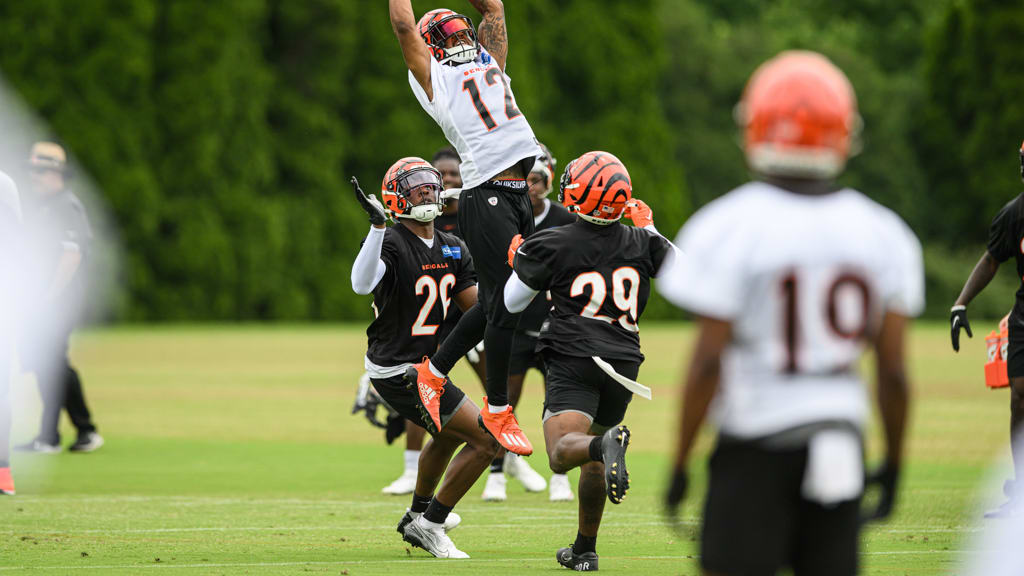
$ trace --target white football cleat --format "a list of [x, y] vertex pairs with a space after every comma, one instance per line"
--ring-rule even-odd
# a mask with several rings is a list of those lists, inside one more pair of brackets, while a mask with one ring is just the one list
[[503, 473], [489, 473], [484, 490], [481, 498], [486, 501], [504, 501], [507, 499], [506, 484], [506, 479]]
[[381, 493], [393, 495], [403, 495], [410, 494], [415, 490], [417, 475], [417, 470], [406, 470], [400, 477], [384, 488]]
[[574, 496], [569, 481], [568, 476], [564, 474], [553, 474], [550, 480], [549, 500], [553, 502], [560, 501], [574, 501]]
[[469, 558], [469, 555], [457, 549], [442, 527], [432, 528], [421, 515], [404, 527], [403, 539], [414, 546], [421, 548], [438, 558], [447, 558], [454, 559]]
[[517, 480], [523, 485], [527, 492], [539, 492], [544, 491], [547, 486], [546, 480], [530, 466], [526, 459], [511, 453], [506, 453], [504, 460], [504, 470], [507, 475]]
[[[442, 526], [443, 530], [447, 533], [455, 529], [461, 522], [461, 518], [456, 512], [450, 512]], [[401, 519], [397, 529], [399, 533], [404, 535], [404, 530], [407, 525], [423, 514], [418, 512], [413, 512], [407, 508], [405, 515]]]

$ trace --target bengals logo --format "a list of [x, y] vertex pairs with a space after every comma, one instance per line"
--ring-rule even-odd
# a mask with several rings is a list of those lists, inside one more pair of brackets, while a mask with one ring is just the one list
[[569, 163], [561, 179], [558, 200], [571, 212], [575, 212], [585, 219], [600, 224], [607, 224], [618, 220], [622, 215], [631, 197], [631, 179], [623, 163], [615, 156], [607, 152], [596, 151], [585, 154]]

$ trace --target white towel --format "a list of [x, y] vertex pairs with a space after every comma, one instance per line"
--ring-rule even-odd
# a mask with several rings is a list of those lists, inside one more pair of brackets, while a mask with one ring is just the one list
[[851, 430], [826, 430], [817, 433], [811, 438], [808, 448], [808, 458], [802, 485], [802, 494], [805, 499], [828, 506], [856, 498], [863, 492], [864, 482], [863, 458], [859, 436]]

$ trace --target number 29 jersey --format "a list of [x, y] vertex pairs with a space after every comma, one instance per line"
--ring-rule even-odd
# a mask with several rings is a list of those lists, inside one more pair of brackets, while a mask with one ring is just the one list
[[548, 348], [565, 355], [587, 358], [594, 356], [611, 359], [642, 362], [644, 357], [640, 350], [638, 321], [649, 299], [650, 281], [672, 250], [669, 242], [659, 235], [617, 223], [601, 226], [577, 219], [574, 223], [536, 232], [521, 245], [514, 260], [516, 274], [524, 284], [537, 291], [550, 290], [552, 308], [538, 338], [538, 352]]
[[524, 159], [536, 157], [542, 153], [531, 127], [523, 114], [518, 108], [510, 87], [511, 79], [505, 74], [486, 50], [481, 46], [477, 59], [472, 62], [456, 65], [441, 65], [431, 55], [430, 60], [431, 83], [433, 99], [429, 98], [413, 74], [409, 71], [409, 83], [419, 103], [442, 129], [447, 139], [456, 149], [461, 159], [460, 170], [464, 189], [474, 188]]
[[373, 377], [383, 378], [400, 374], [409, 363], [419, 362], [423, 356], [435, 354], [439, 342], [441, 325], [455, 304], [452, 300], [453, 296], [476, 284], [476, 275], [471, 257], [464, 243], [455, 236], [435, 230], [432, 246], [428, 246], [421, 238], [399, 223], [386, 230], [380, 258], [386, 264], [386, 273], [373, 291], [373, 305], [376, 317], [367, 330], [368, 344], [366, 367]]
[[723, 356], [720, 386], [711, 410], [722, 434], [740, 438], [764, 437], [808, 424], [839, 420], [862, 427], [869, 413], [866, 393], [856, 369], [865, 344], [874, 339], [886, 311], [916, 317], [924, 306], [924, 276], [920, 243], [906, 224], [893, 212], [849, 188], [820, 196], [798, 195], [759, 181], [745, 185], [708, 204], [694, 215], [682, 229], [676, 242], [685, 255], [664, 274], [658, 288], [670, 301], [701, 316], [731, 322], [733, 337]]

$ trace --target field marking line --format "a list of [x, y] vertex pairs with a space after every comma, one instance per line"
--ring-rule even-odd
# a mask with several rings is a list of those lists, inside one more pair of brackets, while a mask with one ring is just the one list
[[[153, 564], [99, 565], [23, 566], [0, 567], [0, 572], [42, 570], [98, 570], [135, 569], [214, 568], [246, 568], [269, 567], [307, 566], [365, 565], [415, 564], [430, 563], [442, 563], [446, 561], [433, 558], [406, 558], [402, 559], [378, 560], [303, 561], [227, 563]], [[548, 562], [552, 560], [548, 555], [543, 557], [487, 558], [458, 560], [458, 564], [486, 563], [535, 562]], [[863, 554], [875, 556], [976, 553], [971, 551], [939, 550], [931, 550], [913, 551], [870, 552]], [[607, 556], [608, 559], [623, 560], [699, 560], [699, 555], [636, 556]]]

